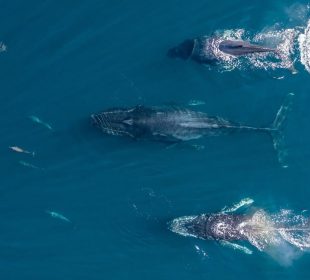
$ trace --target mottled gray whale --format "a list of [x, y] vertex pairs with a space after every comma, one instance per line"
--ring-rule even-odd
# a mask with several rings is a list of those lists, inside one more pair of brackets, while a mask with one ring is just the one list
[[209, 116], [208, 114], [187, 109], [171, 107], [152, 107], [138, 106], [131, 108], [114, 108], [95, 114], [91, 114], [92, 123], [107, 134], [123, 136], [129, 136], [136, 139], [140, 139], [144, 138], [154, 140], [174, 142], [185, 141], [196, 139], [206, 136], [215, 136], [236, 131], [252, 131], [268, 133], [272, 136], [276, 150], [280, 151], [279, 146], [282, 128], [285, 121], [291, 98], [294, 94], [289, 94], [284, 103], [279, 110], [274, 121], [270, 127], [255, 127], [238, 124], [217, 116]]
[[310, 250], [310, 225], [309, 218], [301, 214], [296, 214], [291, 210], [283, 210], [273, 213], [269, 213], [263, 209], [256, 208], [247, 208], [241, 212], [246, 205], [248, 207], [255, 201], [249, 198], [245, 198], [230, 208], [224, 208], [221, 212], [214, 213], [180, 217], [175, 219], [168, 223], [168, 226], [171, 231], [180, 235], [197, 238], [205, 240], [214, 240], [235, 249], [240, 249], [246, 253], [252, 253], [252, 251], [244, 246], [244, 241], [248, 242], [259, 250], [267, 252], [273, 247], [280, 250], [288, 248], [287, 245], [291, 246], [299, 250]]
[[169, 57], [176, 58], [180, 58], [186, 60], [190, 59], [199, 63], [208, 64], [212, 64], [221, 61], [223, 54], [227, 55], [236, 56], [243, 56], [252, 54], [261, 53], [272, 52], [276, 54], [277, 50], [263, 46], [252, 44], [248, 42], [240, 40], [229, 40], [214, 36], [215, 37], [202, 37], [204, 36], [192, 39], [188, 39], [183, 42], [177, 46], [170, 49], [167, 54]]

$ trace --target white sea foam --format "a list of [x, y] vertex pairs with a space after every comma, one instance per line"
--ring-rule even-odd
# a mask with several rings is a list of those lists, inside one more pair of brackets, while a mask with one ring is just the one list
[[219, 47], [220, 43], [224, 40], [245, 40], [242, 38], [246, 37], [246, 31], [243, 29], [237, 29], [233, 30], [230, 30], [216, 31], [215, 34], [218, 39], [213, 42], [212, 46], [212, 50], [216, 57], [219, 59], [220, 63], [220, 71], [231, 71], [237, 68], [242, 68], [242, 62], [238, 57], [224, 53], [224, 52], [220, 51]]
[[[215, 32], [215, 37], [219, 39], [213, 41], [212, 50], [220, 62], [219, 63], [219, 72], [230, 71], [236, 69], [244, 70], [248, 68], [269, 70], [284, 69], [290, 70], [294, 74], [298, 73], [295, 69], [295, 64], [299, 63], [304, 66], [306, 70], [310, 73], [310, 20], [307, 21], [307, 15], [310, 10], [310, 6], [295, 5], [287, 11], [293, 17], [293, 21], [296, 22], [296, 16], [298, 20], [298, 25], [293, 28], [279, 28], [277, 24], [272, 27], [266, 28], [260, 32], [254, 33], [247, 32], [243, 29], [225, 30], [219, 30]], [[232, 40], [241, 40], [251, 42], [263, 46], [276, 49], [276, 53], [257, 53], [238, 57], [224, 53], [219, 50], [219, 45], [222, 41], [227, 39]], [[293, 13], [294, 10], [297, 9], [298, 13]], [[279, 79], [282, 79], [282, 75]]]
[[310, 6], [309, 4], [306, 5], [301, 3], [295, 2], [297, 3], [294, 3], [290, 6], [285, 8], [285, 13], [286, 13], [288, 18], [291, 23], [298, 25], [302, 24], [306, 21], [308, 16], [309, 16]]
[[299, 33], [301, 34], [298, 36], [299, 49], [300, 53], [300, 61], [304, 66], [306, 70], [310, 73], [310, 19], [303, 33]]
[[[281, 30], [274, 30], [264, 31], [259, 33], [254, 36], [253, 41], [258, 44], [265, 45], [275, 48], [277, 50], [276, 59], [272, 59], [270, 54], [264, 53], [257, 55], [249, 56], [250, 62], [257, 68], [261, 68], [266, 70], [271, 69], [273, 70], [278, 69], [289, 69], [293, 71], [294, 67], [294, 52], [295, 54], [294, 43], [295, 39], [298, 33], [298, 31], [294, 29], [283, 29]], [[268, 55], [270, 59], [266, 59]]]
[[274, 214], [269, 214], [263, 210], [257, 210], [250, 219], [243, 222], [239, 225], [239, 230], [241, 234], [245, 236], [249, 242], [259, 250], [269, 254], [279, 262], [284, 265], [290, 265], [292, 261], [300, 256], [302, 252], [309, 251], [310, 247], [310, 235], [309, 218], [300, 214], [296, 214], [290, 210], [282, 210]]
[[[288, 29], [276, 30], [275, 27], [255, 34], [251, 34], [243, 29], [241, 29], [218, 31], [215, 33], [218, 40], [215, 40], [212, 47], [214, 53], [220, 62], [219, 71], [230, 71], [234, 69], [244, 69], [249, 68], [269, 70], [282, 69], [289, 69], [294, 71], [294, 52], [295, 54], [294, 44], [296, 37], [299, 33], [299, 31], [292, 29]], [[277, 50], [275, 53], [271, 52], [269, 53], [258, 53], [237, 57], [232, 55], [226, 54], [219, 50], [219, 44], [224, 40], [241, 40], [251, 42], [263, 46], [273, 48]]]

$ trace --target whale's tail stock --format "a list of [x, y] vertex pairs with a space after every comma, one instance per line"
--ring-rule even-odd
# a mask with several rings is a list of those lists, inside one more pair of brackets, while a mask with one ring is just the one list
[[272, 135], [273, 145], [276, 152], [277, 152], [278, 160], [280, 164], [283, 168], [287, 168], [288, 166], [287, 161], [286, 163], [287, 157], [287, 151], [284, 144], [284, 139], [283, 130], [286, 123], [287, 118], [288, 114], [291, 110], [293, 97], [294, 97], [294, 93], [289, 93], [285, 98], [283, 103], [281, 107], [279, 109], [274, 120], [270, 129], [271, 137]]

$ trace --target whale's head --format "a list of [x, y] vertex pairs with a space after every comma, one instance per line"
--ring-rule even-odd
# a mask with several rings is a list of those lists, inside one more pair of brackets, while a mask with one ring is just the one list
[[189, 59], [193, 51], [195, 43], [195, 40], [193, 39], [189, 39], [187, 40], [186, 40], [177, 46], [170, 49], [169, 49], [167, 53], [168, 57], [175, 58], [180, 58], [185, 60]]
[[173, 220], [169, 223], [169, 229], [173, 232], [183, 236], [190, 236], [192, 237], [205, 239], [207, 234], [206, 221], [208, 220], [208, 216], [206, 215], [202, 215], [198, 216], [185, 216], [177, 218]]
[[97, 127], [101, 130], [106, 134], [122, 136], [129, 136], [135, 138], [141, 136], [145, 132], [143, 126], [137, 124], [137, 120], [141, 119], [141, 116], [143, 116], [144, 111], [142, 106], [138, 106], [131, 108], [114, 108], [100, 112], [101, 113], [93, 114], [91, 116], [91, 121], [93, 125]]

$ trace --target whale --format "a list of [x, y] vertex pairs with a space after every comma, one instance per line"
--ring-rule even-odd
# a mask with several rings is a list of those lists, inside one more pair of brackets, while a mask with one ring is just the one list
[[246, 240], [247, 237], [238, 229], [239, 225], [248, 219], [248, 215], [235, 215], [223, 213], [215, 213], [213, 214], [203, 214], [195, 216], [183, 216], [175, 219], [171, 222], [169, 226], [170, 230], [181, 235], [185, 236], [189, 236], [206, 240], [229, 241]]
[[188, 39], [184, 41], [180, 44], [174, 47], [169, 49], [167, 53], [168, 57], [173, 58], [179, 58], [185, 60], [192, 60], [198, 63], [203, 64], [215, 64], [223, 59], [223, 55], [227, 55], [237, 57], [250, 55], [254, 55], [260, 53], [277, 53], [278, 51], [273, 48], [269, 48], [265, 46], [262, 46], [245, 41], [241, 40], [229, 40], [214, 36], [206, 37], [208, 36], [203, 36], [192, 39]]
[[237, 131], [247, 131], [267, 133], [272, 137], [275, 149], [280, 152], [282, 138], [282, 129], [285, 122], [287, 113], [290, 108], [292, 93], [289, 93], [279, 110], [273, 122], [270, 126], [258, 127], [248, 126], [230, 121], [218, 116], [210, 116], [206, 113], [173, 106], [155, 106], [151, 107], [141, 106], [137, 106], [126, 108], [111, 108], [91, 115], [91, 120], [93, 125], [98, 128], [105, 134], [130, 137], [134, 139], [147, 139], [155, 141], [161, 141], [173, 143], [198, 139], [205, 136], [216, 136]]
[[273, 247], [281, 250], [287, 247], [283, 244], [288, 244], [293, 247], [302, 251], [310, 249], [310, 222], [308, 217], [301, 214], [297, 214], [290, 210], [282, 210], [274, 213], [270, 213], [262, 208], [249, 208], [255, 201], [248, 198], [242, 200], [231, 208], [223, 208], [220, 212], [178, 217], [168, 222], [168, 229], [177, 234], [183, 236], [218, 242], [222, 245], [241, 250], [246, 253], [251, 254], [251, 250], [244, 246], [245, 242], [249, 243], [260, 251], [268, 251]]

